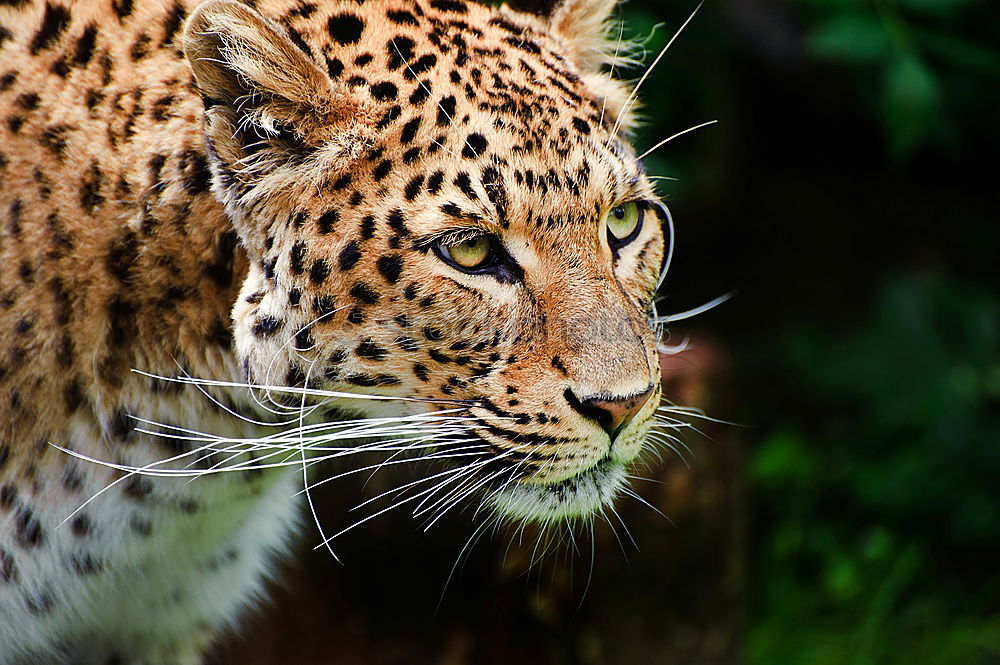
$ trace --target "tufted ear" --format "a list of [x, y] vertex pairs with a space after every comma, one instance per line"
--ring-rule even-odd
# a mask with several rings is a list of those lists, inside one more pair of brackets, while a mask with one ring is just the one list
[[263, 196], [291, 187], [315, 184], [314, 180], [346, 166], [372, 137], [372, 110], [337, 86], [312, 60], [304, 43], [293, 41], [280, 26], [248, 6], [234, 0], [210, 0], [196, 8], [185, 28], [183, 48], [206, 104], [205, 131], [216, 166], [223, 171], [222, 181], [239, 183], [241, 196]]
[[607, 61], [610, 19], [618, 0], [509, 0], [508, 4], [513, 10], [533, 14], [547, 21], [555, 31], [565, 38], [572, 44], [581, 65], [584, 69], [594, 71]]

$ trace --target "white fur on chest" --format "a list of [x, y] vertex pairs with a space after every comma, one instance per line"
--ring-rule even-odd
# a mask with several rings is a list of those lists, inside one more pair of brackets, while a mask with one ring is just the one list
[[[191, 479], [125, 476], [66, 520], [76, 509], [114, 480], [113, 472], [105, 467], [68, 458], [40, 469], [36, 487], [21, 486], [18, 504], [30, 510], [42, 534], [34, 545], [19, 537], [16, 510], [0, 518], [0, 548], [12, 556], [14, 579], [0, 586], [0, 665], [28, 662], [121, 663], [197, 663], [201, 650], [221, 627], [237, 623], [245, 608], [261, 599], [261, 582], [288, 547], [301, 521], [294, 496], [301, 485], [301, 470], [294, 467], [253, 474], [225, 473]], [[193, 398], [162, 401], [149, 416], [198, 417], [204, 430], [252, 437], [257, 430], [228, 417], [220, 417], [183, 404]], [[134, 465], [148, 464], [169, 455], [144, 436], [125, 444], [103, 444], [88, 454]], [[70, 440], [101, 439], [94, 425], [82, 421], [72, 424]], [[68, 467], [75, 470], [78, 481], [68, 488], [64, 480]]]

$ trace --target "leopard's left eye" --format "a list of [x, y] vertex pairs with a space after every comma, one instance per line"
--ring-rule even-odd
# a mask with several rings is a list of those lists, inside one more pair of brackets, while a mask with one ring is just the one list
[[638, 236], [641, 229], [644, 213], [637, 203], [631, 202], [617, 205], [610, 210], [606, 219], [608, 241], [611, 248], [615, 250], [631, 242]]

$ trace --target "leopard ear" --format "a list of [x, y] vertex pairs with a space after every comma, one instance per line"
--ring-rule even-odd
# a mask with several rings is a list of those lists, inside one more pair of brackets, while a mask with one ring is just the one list
[[584, 70], [595, 71], [608, 60], [610, 19], [618, 0], [509, 0], [508, 5], [514, 10], [535, 15], [549, 23], [554, 30], [572, 44], [579, 63]]
[[618, 0], [508, 0], [508, 8], [520, 12], [532, 14], [550, 30], [565, 40], [571, 51], [570, 55], [581, 71], [585, 84], [602, 99], [603, 117], [609, 127], [616, 127], [626, 134], [635, 126], [635, 103], [629, 101], [629, 88], [603, 71], [610, 65], [613, 72], [621, 54], [620, 32], [612, 30], [612, 15]]
[[263, 195], [289, 186], [314, 184], [313, 180], [349, 164], [373, 137], [372, 110], [338, 86], [314, 62], [305, 43], [293, 41], [281, 27], [252, 8], [234, 0], [209, 0], [194, 10], [185, 27], [183, 49], [205, 102], [205, 130], [213, 160], [227, 178], [241, 186], [241, 195]]

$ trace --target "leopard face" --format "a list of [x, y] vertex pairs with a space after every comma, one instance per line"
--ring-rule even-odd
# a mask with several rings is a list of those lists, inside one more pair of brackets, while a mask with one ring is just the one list
[[205, 103], [205, 135], [212, 164], [214, 191], [233, 221], [252, 264], [234, 311], [236, 349], [250, 382], [412, 398], [392, 401], [334, 399], [336, 408], [369, 416], [394, 416], [437, 410], [459, 411], [472, 423], [469, 436], [485, 451], [477, 472], [498, 512], [543, 522], [592, 513], [614, 498], [652, 425], [660, 394], [656, 341], [648, 313], [663, 259], [666, 213], [623, 133], [628, 124], [628, 91], [601, 71], [604, 25], [614, 3], [606, 0], [567, 0], [546, 16], [452, 0], [411, 3], [334, 3], [286, 14], [286, 27], [233, 0], [213, 0], [198, 8], [187, 24], [184, 47]]

